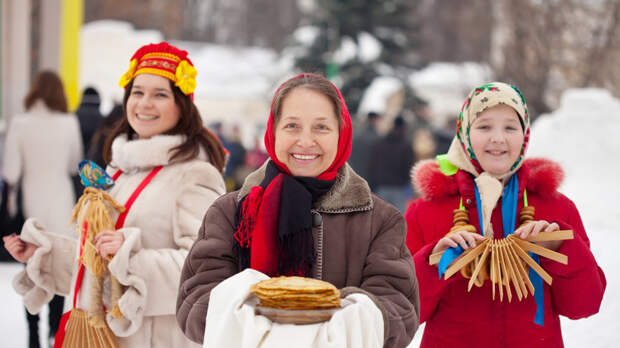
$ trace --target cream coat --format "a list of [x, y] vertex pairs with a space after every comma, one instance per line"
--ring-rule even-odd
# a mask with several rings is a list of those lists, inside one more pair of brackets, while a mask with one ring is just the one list
[[22, 179], [23, 208], [25, 217], [36, 217], [47, 226], [48, 231], [69, 235], [68, 231], [69, 219], [75, 199], [75, 194], [70, 175], [77, 173], [77, 166], [82, 157], [82, 146], [78, 121], [74, 115], [60, 113], [49, 110], [42, 101], [38, 101], [33, 104], [28, 113], [17, 115], [13, 118], [8, 131], [5, 145], [3, 169], [3, 174], [10, 186], [16, 186]]
[[[127, 288], [118, 303], [124, 318], [119, 320], [107, 315], [108, 324], [119, 338], [121, 347], [192, 347], [197, 346], [186, 338], [176, 324], [175, 307], [181, 268], [200, 227], [202, 219], [207, 209], [216, 198], [225, 192], [224, 182], [219, 172], [201, 155], [201, 159], [174, 163], [170, 163], [168, 151], [182, 142], [181, 136], [159, 136], [144, 140], [127, 141], [122, 135], [113, 142], [113, 161], [107, 172], [112, 175], [119, 167], [124, 172], [108, 193], [122, 205], [155, 165], [165, 165], [162, 169], [144, 189], [130, 210], [123, 228], [118, 231], [125, 235], [125, 242], [109, 264], [110, 271]], [[73, 296], [73, 285], [76, 279], [78, 247], [77, 242], [48, 233], [43, 225], [30, 218], [22, 231], [22, 238], [40, 246], [28, 263], [25, 271], [19, 274], [14, 281], [15, 288], [22, 295], [29, 311], [36, 312], [56, 293]], [[88, 289], [91, 278], [89, 273], [85, 271], [85, 278], [79, 293], [77, 308], [89, 309]], [[107, 292], [104, 288], [104, 304], [109, 307]]]

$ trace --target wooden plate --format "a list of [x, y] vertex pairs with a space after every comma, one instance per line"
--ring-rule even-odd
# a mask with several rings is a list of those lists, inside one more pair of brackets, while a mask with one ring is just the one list
[[255, 307], [255, 314], [264, 316], [274, 322], [284, 324], [293, 324], [302, 325], [320, 323], [330, 320], [333, 314], [347, 305], [351, 303], [345, 299], [341, 299], [341, 308], [310, 310], [288, 310], [263, 307], [257, 304], [257, 301], [248, 301], [247, 303]]

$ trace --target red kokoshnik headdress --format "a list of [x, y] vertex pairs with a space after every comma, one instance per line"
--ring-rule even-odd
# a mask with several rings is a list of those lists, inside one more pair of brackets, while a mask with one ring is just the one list
[[179, 49], [165, 42], [155, 44], [144, 45], [135, 52], [130, 61], [130, 65], [128, 71], [120, 78], [119, 85], [124, 88], [138, 75], [146, 73], [162, 76], [170, 80], [186, 95], [189, 95], [193, 100], [193, 93], [196, 87], [196, 78], [197, 72], [188, 56], [187, 51]]

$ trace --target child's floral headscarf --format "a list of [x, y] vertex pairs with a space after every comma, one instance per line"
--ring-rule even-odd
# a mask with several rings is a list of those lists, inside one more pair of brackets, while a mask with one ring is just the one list
[[[490, 221], [491, 213], [503, 191], [503, 185], [501, 180], [509, 178], [521, 167], [529, 141], [530, 133], [530, 117], [524, 97], [516, 87], [502, 82], [491, 82], [476, 88], [471, 91], [464, 103], [458, 118], [457, 133], [452, 143], [445, 159], [458, 168], [471, 173], [475, 178], [476, 184], [480, 192], [485, 236], [493, 235], [490, 227]], [[518, 158], [511, 166], [508, 172], [497, 178], [488, 173], [484, 172], [472, 148], [470, 136], [470, 129], [477, 116], [486, 110], [499, 104], [504, 104], [513, 108], [517, 113], [523, 127], [524, 141]]]
[[506, 175], [509, 176], [517, 170], [522, 163], [529, 142], [530, 128], [530, 119], [529, 114], [525, 100], [521, 93], [516, 87], [500, 82], [491, 82], [476, 88], [472, 90], [463, 105], [458, 118], [457, 131], [456, 137], [474, 169], [470, 168], [461, 168], [475, 175], [481, 174], [483, 171], [476, 157], [471, 144], [470, 135], [471, 126], [478, 115], [490, 108], [499, 104], [504, 104], [510, 106], [517, 112], [524, 130], [524, 141], [519, 156]]

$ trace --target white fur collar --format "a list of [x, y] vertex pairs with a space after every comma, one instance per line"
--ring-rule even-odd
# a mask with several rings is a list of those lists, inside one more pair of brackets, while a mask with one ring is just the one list
[[[112, 145], [112, 157], [111, 166], [118, 168], [126, 172], [130, 172], [137, 169], [148, 168], [160, 165], [166, 165], [170, 163], [170, 150], [186, 141], [184, 135], [157, 135], [147, 139], [128, 140], [126, 135], [122, 134], [115, 138]], [[201, 150], [201, 158], [203, 154]]]

